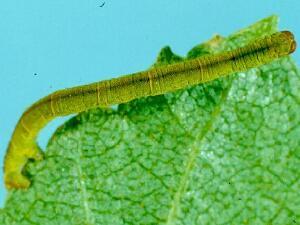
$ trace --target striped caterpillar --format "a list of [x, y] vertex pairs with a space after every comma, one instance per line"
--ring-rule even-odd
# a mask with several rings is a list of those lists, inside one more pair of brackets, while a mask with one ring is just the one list
[[153, 96], [162, 94], [189, 86], [207, 82], [232, 73], [244, 71], [270, 62], [275, 59], [282, 57], [294, 52], [296, 45], [293, 34], [288, 31], [281, 31], [273, 34], [264, 38], [256, 40], [244, 47], [230, 51], [202, 57], [173, 64], [152, 68], [148, 70], [124, 76], [116, 79], [106, 80], [90, 84], [57, 91], [41, 99], [35, 103], [24, 112], [15, 128], [6, 153], [4, 165], [4, 176], [5, 184], [8, 189], [13, 188], [27, 188], [30, 184], [30, 180], [22, 174], [22, 170], [29, 159], [39, 160], [43, 159], [41, 151], [36, 143], [36, 138], [40, 130], [50, 121], [56, 117], [80, 112], [95, 107], [102, 107], [127, 102], [137, 98], [148, 96]]

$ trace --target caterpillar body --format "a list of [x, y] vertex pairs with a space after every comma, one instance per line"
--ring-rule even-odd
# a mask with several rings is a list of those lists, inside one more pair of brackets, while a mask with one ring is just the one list
[[62, 116], [83, 111], [95, 107], [101, 107], [127, 102], [140, 97], [160, 95], [168, 92], [213, 80], [231, 73], [244, 71], [270, 62], [275, 59], [288, 55], [294, 51], [297, 46], [292, 33], [288, 31], [281, 31], [273, 34], [264, 38], [256, 40], [244, 47], [230, 51], [202, 57], [173, 64], [152, 68], [148, 70], [128, 75], [118, 78], [66, 89], [57, 91], [41, 99], [35, 103], [25, 111], [19, 120], [15, 128], [6, 153], [4, 165], [4, 178], [5, 184], [8, 189], [15, 188], [27, 188], [30, 184], [30, 180], [21, 173], [28, 159], [40, 160], [43, 158], [40, 150], [36, 143], [36, 138], [39, 132], [49, 121], [58, 116]]

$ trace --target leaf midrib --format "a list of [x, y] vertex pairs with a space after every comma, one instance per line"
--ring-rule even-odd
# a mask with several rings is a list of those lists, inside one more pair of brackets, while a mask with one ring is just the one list
[[[222, 105], [226, 102], [229, 93], [232, 86], [234, 80], [236, 76], [233, 76], [233, 77], [230, 81], [227, 88], [221, 92], [221, 98], [219, 104], [216, 105], [214, 109], [211, 113], [210, 118], [204, 126], [202, 130], [199, 135], [195, 137], [195, 141], [192, 144], [191, 151], [188, 157], [187, 164], [187, 165], [183, 174], [180, 180], [179, 186], [171, 205], [167, 218], [166, 225], [172, 225], [177, 216], [177, 213], [180, 208], [180, 204], [182, 196], [185, 192], [188, 182], [188, 178], [195, 165], [195, 160], [201, 148], [201, 145], [204, 138], [208, 132], [212, 130], [214, 122], [218, 120], [217, 119], [220, 114]], [[178, 121], [180, 122], [180, 120], [178, 117]]]

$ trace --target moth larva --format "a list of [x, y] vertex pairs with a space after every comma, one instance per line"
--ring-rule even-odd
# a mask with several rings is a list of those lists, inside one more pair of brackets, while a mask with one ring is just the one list
[[128, 75], [118, 78], [57, 91], [39, 100], [24, 112], [17, 124], [11, 139], [6, 153], [4, 165], [4, 177], [6, 188], [27, 188], [30, 184], [29, 179], [22, 174], [22, 170], [28, 159], [42, 160], [42, 155], [35, 141], [39, 132], [49, 121], [58, 116], [62, 116], [83, 111], [95, 107], [123, 103], [137, 98], [162, 94], [189, 86], [209, 81], [231, 73], [243, 71], [268, 63], [277, 58], [288, 55], [294, 51], [296, 47], [296, 43], [291, 32], [288, 31], [278, 32], [264, 38], [256, 40], [244, 47], [235, 50], [184, 61], [174, 64], [152, 68], [148, 70]]

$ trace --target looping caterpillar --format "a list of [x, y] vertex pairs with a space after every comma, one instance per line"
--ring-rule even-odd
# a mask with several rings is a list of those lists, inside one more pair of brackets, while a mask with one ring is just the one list
[[244, 71], [270, 62], [275, 59], [288, 55], [296, 50], [296, 44], [293, 34], [288, 31], [282, 31], [255, 41], [241, 48], [213, 55], [205, 56], [169, 65], [152, 68], [148, 70], [124, 76], [116, 79], [106, 80], [90, 84], [57, 91], [39, 100], [26, 110], [18, 121], [8, 147], [5, 158], [4, 167], [4, 176], [5, 184], [8, 189], [13, 188], [25, 188], [29, 187], [30, 183], [29, 179], [22, 174], [22, 170], [29, 159], [42, 160], [42, 154], [35, 141], [39, 132], [49, 121], [58, 116], [62, 116], [83, 111], [95, 107], [101, 107], [127, 102], [137, 98], [148, 96], [153, 96], [162, 94], [189, 86], [198, 84], [213, 80], [231, 73]]

